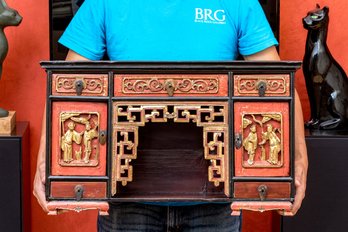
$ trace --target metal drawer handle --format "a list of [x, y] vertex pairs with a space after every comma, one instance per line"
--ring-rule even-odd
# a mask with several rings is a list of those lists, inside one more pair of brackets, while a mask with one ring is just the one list
[[84, 81], [84, 80], [79, 79], [81, 80], [76, 80], [75, 83], [75, 87], [76, 93], [79, 97], [81, 95], [84, 88], [85, 88], [86, 84]]
[[267, 88], [267, 83], [264, 81], [259, 81], [257, 85], [257, 89], [260, 97], [263, 97], [265, 95]]
[[260, 196], [261, 201], [265, 200], [267, 196], [267, 186], [265, 185], [260, 185], [258, 188], [259, 198]]
[[102, 130], [104, 131], [100, 131], [99, 136], [99, 142], [102, 146], [103, 145], [106, 143], [107, 134], [106, 131]]
[[76, 200], [79, 201], [83, 198], [83, 195], [84, 189], [82, 185], [76, 185], [74, 189], [75, 193]]
[[235, 133], [235, 145], [236, 149], [240, 149], [242, 145], [242, 135], [239, 133]]
[[165, 84], [165, 88], [169, 96], [172, 97], [174, 93], [175, 88], [174, 83], [174, 81], [170, 79], [171, 80], [166, 80]]

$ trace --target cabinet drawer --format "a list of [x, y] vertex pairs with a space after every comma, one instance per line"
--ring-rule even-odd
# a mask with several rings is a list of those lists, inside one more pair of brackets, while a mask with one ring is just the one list
[[290, 96], [290, 76], [282, 74], [266, 75], [260, 75], [254, 74], [256, 75], [234, 75], [234, 96]]
[[105, 74], [54, 74], [52, 77], [52, 95], [56, 95], [79, 96], [108, 96], [108, 76]]
[[165, 74], [132, 74], [126, 75], [119, 74], [114, 76], [114, 81], [115, 85], [114, 94], [116, 96], [228, 96], [228, 75], [208, 74]]
[[50, 196], [54, 198], [74, 198], [75, 200], [77, 193], [75, 192], [82, 192], [81, 195], [81, 199], [97, 199], [106, 198], [106, 192], [107, 186], [106, 182], [52, 182], [51, 185], [51, 194]]
[[290, 183], [282, 182], [283, 183], [275, 182], [235, 182], [234, 187], [234, 197], [236, 198], [251, 199], [261, 199], [260, 194], [263, 194], [259, 192], [264, 192], [264, 199], [262, 200], [273, 199], [283, 199], [290, 198], [291, 188], [291, 187]]

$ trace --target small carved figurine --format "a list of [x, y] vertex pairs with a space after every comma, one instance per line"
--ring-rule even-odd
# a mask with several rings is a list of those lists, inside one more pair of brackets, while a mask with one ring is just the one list
[[[18, 13], [16, 10], [9, 8], [4, 0], [0, 0], [0, 77], [1, 79], [2, 71], [2, 65], [4, 60], [5, 60], [8, 50], [8, 42], [4, 32], [4, 28], [8, 26], [18, 26], [22, 20], [22, 18]], [[0, 117], [7, 117], [9, 113], [5, 110], [0, 108]]]
[[254, 163], [254, 159], [257, 146], [258, 139], [257, 136], [256, 131], [256, 127], [253, 123], [253, 125], [251, 125], [249, 135], [244, 139], [243, 144], [244, 147], [246, 151], [247, 150], [249, 156], [248, 161], [247, 161], [249, 165], [252, 165]]
[[308, 30], [305, 53], [303, 61], [303, 70], [311, 108], [311, 117], [310, 121], [306, 123], [307, 127], [314, 129], [347, 129], [348, 115], [348, 83], [347, 76], [342, 68], [333, 57], [330, 52], [326, 43], [329, 19], [329, 8], [324, 6], [321, 10], [319, 4], [315, 10], [308, 12], [307, 16], [303, 19], [304, 28]]
[[277, 165], [279, 160], [278, 157], [281, 150], [281, 143], [280, 139], [275, 132], [277, 129], [278, 128], [273, 129], [273, 127], [271, 124], [267, 124], [267, 131], [262, 133], [262, 136], [263, 140], [258, 144], [261, 145], [265, 144], [268, 139], [269, 143], [269, 157], [267, 161], [271, 164], [276, 165]]
[[63, 161], [67, 163], [69, 163], [74, 160], [73, 157], [73, 142], [80, 144], [81, 142], [82, 137], [82, 133], [77, 133], [79, 132], [75, 131], [75, 123], [73, 122], [69, 122], [68, 125], [68, 129], [61, 139], [61, 148], [63, 151]]
[[84, 151], [85, 153], [84, 162], [87, 163], [89, 162], [90, 156], [92, 152], [92, 139], [97, 138], [98, 136], [97, 126], [96, 124], [95, 128], [91, 129], [91, 127], [90, 123], [86, 123], [85, 126], [86, 130], [82, 133], [84, 133], [83, 135], [84, 147], [85, 147]]

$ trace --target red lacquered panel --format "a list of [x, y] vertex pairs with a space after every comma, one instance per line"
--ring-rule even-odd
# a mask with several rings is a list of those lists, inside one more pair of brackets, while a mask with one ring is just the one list
[[265, 92], [264, 96], [290, 96], [290, 79], [289, 75], [284, 74], [264, 75], [254, 74], [256, 75], [234, 75], [234, 96], [259, 96], [259, 88], [263, 83], [265, 87]]
[[158, 74], [118, 74], [114, 76], [114, 82], [115, 86], [114, 93], [115, 96], [228, 96], [228, 75], [210, 74]]
[[105, 74], [53, 74], [52, 79], [52, 95], [58, 95], [73, 96], [77, 95], [86, 96], [108, 96], [108, 76]]
[[106, 198], [106, 192], [107, 186], [106, 182], [52, 182], [51, 185], [51, 197], [58, 198], [76, 198], [76, 190], [79, 189], [83, 191], [82, 195], [82, 199], [97, 199]]
[[107, 106], [105, 103], [85, 102], [53, 102], [52, 107], [52, 133], [51, 137], [52, 141], [51, 152], [51, 175], [81, 175], [104, 176], [106, 173], [106, 145], [107, 123]]
[[291, 187], [290, 183], [268, 182], [235, 182], [234, 185], [234, 198], [238, 198], [259, 199], [260, 197], [259, 190], [260, 186], [264, 188], [266, 193], [265, 194], [265, 199], [283, 199], [290, 198], [291, 188]]
[[289, 129], [289, 103], [285, 102], [236, 102], [234, 105], [234, 114], [235, 136], [240, 138], [241, 142], [239, 148], [235, 142], [235, 176], [289, 176], [290, 171]]

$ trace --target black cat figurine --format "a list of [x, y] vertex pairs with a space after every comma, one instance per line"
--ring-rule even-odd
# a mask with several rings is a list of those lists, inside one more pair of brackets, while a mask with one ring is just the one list
[[[0, 0], [0, 77], [1, 79], [2, 71], [2, 65], [4, 60], [5, 60], [8, 50], [8, 44], [7, 39], [4, 32], [4, 28], [8, 26], [17, 26], [21, 23], [22, 19], [22, 18], [18, 13], [16, 10], [9, 8], [4, 0]], [[8, 111], [5, 110], [0, 108], [0, 117], [4, 117], [8, 116]]]
[[319, 4], [315, 10], [308, 12], [307, 16], [303, 19], [304, 28], [308, 30], [305, 53], [303, 61], [303, 70], [311, 108], [311, 120], [305, 124], [309, 128], [314, 129], [333, 130], [331, 129], [344, 130], [348, 129], [347, 125], [348, 119], [348, 81], [347, 76], [343, 69], [333, 57], [330, 52], [326, 43], [328, 30], [329, 18], [329, 8], [324, 6], [321, 10]]

